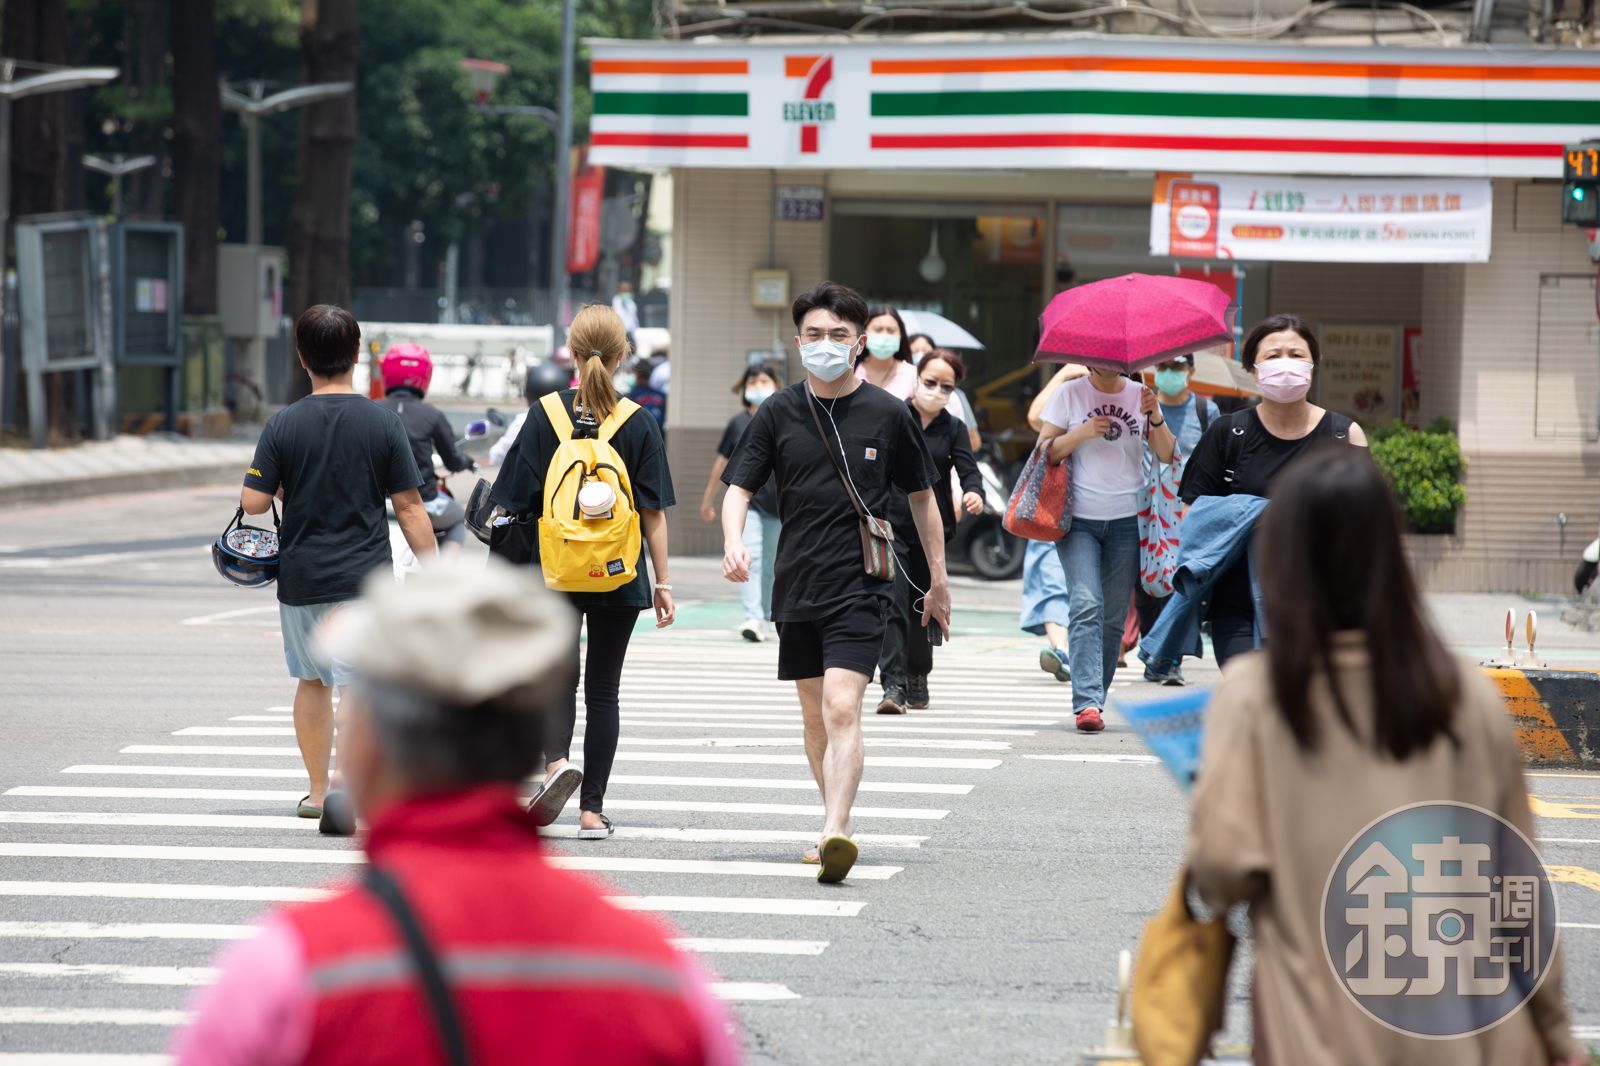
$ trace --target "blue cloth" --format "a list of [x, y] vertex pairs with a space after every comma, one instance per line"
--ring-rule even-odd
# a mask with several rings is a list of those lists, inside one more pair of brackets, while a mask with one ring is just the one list
[[1214, 403], [1207, 398], [1191, 393], [1183, 404], [1171, 406], [1162, 403], [1160, 410], [1176, 440], [1184, 464], [1194, 452], [1202, 435], [1202, 430], [1197, 411], [1198, 405], [1205, 404], [1207, 411], [1207, 425], [1216, 420], [1219, 415]]
[[1139, 572], [1139, 534], [1136, 516], [1107, 520], [1076, 520], [1058, 548], [1069, 585], [1070, 615], [1068, 650], [1072, 681], [1074, 714], [1089, 708], [1103, 709], [1121, 652], [1121, 639]]
[[1065, 628], [1070, 624], [1069, 597], [1065, 574], [1055, 542], [1029, 541], [1025, 546], [1020, 627], [1023, 631], [1036, 635], [1045, 635], [1045, 623], [1056, 623]]
[[324, 656], [316, 645], [316, 632], [329, 615], [344, 606], [344, 602], [303, 605], [292, 605], [279, 602], [280, 623], [287, 667], [292, 677], [307, 681], [320, 681], [324, 686], [344, 687], [350, 684], [354, 676], [353, 668], [346, 662]]
[[1135, 703], [1117, 700], [1114, 707], [1132, 726], [1152, 753], [1159, 757], [1186, 790], [1191, 789], [1200, 764], [1206, 707], [1210, 698], [1209, 690], [1197, 690], [1173, 697]]
[[1254, 527], [1268, 504], [1264, 498], [1241, 494], [1224, 497], [1203, 496], [1196, 499], [1185, 517], [1173, 592], [1159, 619], [1140, 643], [1139, 656], [1156, 672], [1179, 664], [1184, 655], [1198, 657], [1203, 655], [1199, 629], [1213, 588], [1220, 577], [1242, 557], [1248, 556], [1256, 621], [1254, 636], [1257, 647], [1261, 641], [1261, 621], [1264, 617], [1252, 545]]
[[740, 588], [745, 621], [771, 621], [772, 590], [774, 586], [775, 568], [772, 564], [775, 557], [781, 526], [779, 519], [759, 512], [752, 507], [748, 512], [743, 531], [743, 542], [750, 554], [749, 576]]

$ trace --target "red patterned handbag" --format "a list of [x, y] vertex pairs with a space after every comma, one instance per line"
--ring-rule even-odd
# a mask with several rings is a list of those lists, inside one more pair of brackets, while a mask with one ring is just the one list
[[1069, 461], [1053, 465], [1049, 460], [1050, 441], [1036, 446], [1023, 469], [1008, 504], [1003, 523], [1005, 529], [1012, 534], [1026, 539], [1050, 542], [1059, 540], [1065, 536], [1071, 526], [1071, 503]]

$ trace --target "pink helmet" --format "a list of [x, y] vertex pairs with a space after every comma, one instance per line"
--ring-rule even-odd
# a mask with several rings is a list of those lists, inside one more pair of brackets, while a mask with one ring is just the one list
[[404, 387], [414, 389], [425, 395], [431, 380], [433, 366], [430, 354], [425, 347], [412, 343], [403, 343], [391, 346], [383, 356], [380, 365], [380, 372], [385, 392]]

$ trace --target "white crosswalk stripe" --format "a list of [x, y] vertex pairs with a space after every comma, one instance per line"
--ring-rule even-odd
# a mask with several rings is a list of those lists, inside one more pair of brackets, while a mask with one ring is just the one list
[[[826, 985], [830, 944], [845, 938], [902, 877], [940, 858], [932, 843], [958, 804], [976, 802], [986, 779], [1017, 753], [1036, 754], [1062, 729], [1067, 692], [1019, 672], [1028, 682], [998, 692], [978, 651], [942, 651], [929, 712], [874, 716], [878, 689], [869, 689], [864, 726], [867, 770], [855, 811], [863, 857], [842, 887], [814, 889], [815, 868], [798, 861], [821, 827], [822, 808], [801, 747], [803, 726], [792, 688], [774, 680], [775, 645], [750, 646], [701, 630], [631, 652], [622, 694], [622, 736], [604, 807], [618, 824], [609, 842], [575, 841], [576, 795], [557, 824], [541, 831], [552, 864], [602, 879], [613, 905], [672, 921], [677, 946], [731, 967], [711, 991], [744, 1009], [779, 1010]], [[0, 1066], [154, 1066], [196, 988], [214, 980], [213, 958], [222, 944], [252, 936], [259, 917], [272, 906], [316, 901], [354, 879], [366, 858], [353, 842], [320, 837], [315, 820], [293, 816], [305, 785], [288, 706], [233, 707], [160, 736], [127, 736], [93, 761], [44, 769], [0, 792], [0, 1022], [10, 1033]], [[43, 1046], [29, 1037], [65, 1029], [102, 1029], [119, 1035], [80, 1046], [108, 1048], [109, 1054], [79, 1053], [80, 1044]], [[1136, 751], [1116, 758], [1144, 761]]]

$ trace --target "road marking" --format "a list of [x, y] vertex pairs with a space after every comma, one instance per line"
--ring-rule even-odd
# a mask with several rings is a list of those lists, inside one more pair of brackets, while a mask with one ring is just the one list
[[[770, 830], [704, 829], [673, 827], [666, 828], [619, 826], [613, 830], [617, 838], [661, 841], [675, 843], [795, 843], [815, 845], [818, 835], [815, 830]], [[858, 833], [852, 836], [859, 844], [869, 844], [877, 847], [918, 848], [929, 838], [924, 836]], [[552, 830], [540, 834], [558, 839], [575, 839], [576, 828], [570, 831]], [[615, 805], [618, 801], [608, 799], [608, 804]]]
[[1600, 893], [1600, 873], [1578, 866], [1563, 866], [1546, 865], [1545, 870], [1551, 881], [1557, 883], [1573, 883]]
[[712, 995], [724, 1001], [737, 1002], [796, 1000], [802, 998], [785, 985], [776, 983], [742, 982], [709, 982], [708, 986]]
[[1568, 929], [1596, 930], [1600, 930], [1600, 924], [1588, 923], [1559, 923], [1559, 928]]
[[[160, 861], [241, 862], [295, 864], [357, 865], [366, 863], [365, 854], [352, 850], [207, 846], [129, 845], [0, 842], [0, 856], [27, 858], [68, 858]], [[801, 864], [746, 861], [657, 859], [611, 856], [551, 856], [547, 859], [553, 866], [574, 871], [793, 877], [815, 877], [816, 869]], [[850, 874], [856, 880], [888, 880], [903, 869], [895, 866], [857, 865]]]
[[94, 964], [16, 963], [0, 963], [0, 975], [53, 980], [67, 978], [101, 978], [116, 984], [198, 987], [214, 982], [217, 972], [213, 967], [149, 966]]
[[[803, 736], [790, 737], [707, 737], [699, 738], [626, 736], [619, 739], [618, 744], [666, 747], [722, 747], [731, 748], [796, 746], [804, 743]], [[194, 745], [131, 745], [120, 749], [119, 754], [160, 755], [292, 756], [298, 758], [302, 755], [297, 747], [240, 746], [198, 744]], [[977, 751], [1011, 751], [1012, 744], [1000, 741], [935, 738], [897, 738], [868, 735], [863, 739], [868, 749], [897, 748], [917, 750]], [[582, 744], [583, 734], [573, 737], [573, 744]]]
[[[703, 763], [729, 765], [806, 766], [808, 761], [803, 754], [741, 754], [617, 751], [615, 761], [662, 763]], [[145, 775], [278, 777], [305, 778], [304, 769], [209, 768], [160, 767], [75, 766], [63, 769], [62, 773], [141, 774]], [[997, 759], [878, 756], [867, 755], [865, 759], [866, 766], [889, 768], [985, 770], [993, 769], [1003, 764]]]
[[[144, 799], [215, 799], [236, 802], [273, 801], [297, 802], [303, 795], [302, 790], [225, 789], [93, 786], [15, 786], [3, 795], [35, 797]], [[639, 775], [613, 774], [610, 785], [658, 785], [670, 787], [816, 791], [815, 782], [808, 778], [734, 778], [664, 775]], [[966, 784], [870, 781], [860, 783], [859, 792], [941, 795], [968, 795], [976, 786]], [[179, 771], [193, 768], [174, 768]]]
[[0, 1066], [174, 1066], [169, 1055], [118, 1055], [114, 1052], [103, 1055], [70, 1055], [66, 1053], [59, 1054], [48, 1052], [0, 1052]]
[[[220, 925], [165, 923], [132, 923], [110, 924], [79, 922], [0, 922], [0, 938], [57, 939], [164, 939], [187, 940], [246, 940], [258, 933], [257, 927], [248, 925]], [[828, 945], [828, 941], [809, 941], [766, 939], [702, 938], [676, 938], [671, 942], [680, 949], [702, 953], [759, 954], [768, 955], [820, 955]]]
[[[78, 812], [0, 811], [0, 824], [126, 826], [181, 828], [233, 828], [311, 831], [318, 830], [318, 820], [276, 815], [226, 815], [126, 812]], [[819, 805], [703, 802], [699, 801], [611, 800], [620, 809], [663, 810], [743, 814], [789, 814], [820, 817], [824, 809]], [[947, 810], [916, 808], [854, 808], [856, 816], [921, 820], [939, 820], [949, 815]], [[913, 846], [927, 837], [862, 835], [859, 841]], [[797, 830], [798, 836], [755, 831], [760, 835], [748, 839], [768, 838], [771, 842], [804, 838], [809, 834]], [[715, 833], [731, 831], [666, 828], [647, 830], [667, 834], [698, 832]], [[618, 828], [617, 834], [637, 835], [639, 827]], [[747, 839], [742, 837], [686, 837], [682, 839]], [[574, 797], [568, 808], [579, 802]], [[655, 839], [676, 839], [665, 835]]]
[[[638, 712], [621, 714], [621, 722], [641, 728], [728, 729], [784, 731], [803, 729], [799, 715], [715, 715], [690, 713]], [[1005, 736], [1030, 737], [1039, 734], [1035, 729], [990, 728], [943, 728], [971, 721], [964, 718], [928, 718], [919, 716], [902, 724], [888, 724], [882, 720], [863, 723], [864, 732], [872, 732], [962, 736]], [[291, 723], [290, 717], [271, 715], [239, 715], [228, 718], [232, 722], [273, 723]], [[995, 725], [1056, 725], [1056, 721], [1043, 722], [998, 720]], [[291, 730], [287, 733], [264, 735], [293, 735]], [[938, 727], [923, 725], [937, 722]], [[230, 735], [220, 732], [208, 735]]]
[[74, 567], [104, 565], [140, 560], [149, 560], [183, 555], [196, 556], [204, 550], [204, 545], [159, 549], [147, 551], [102, 553], [74, 556], [39, 557], [22, 559], [10, 558], [0, 559], [0, 570], [45, 570]]
[[1569, 838], [1541, 837], [1537, 839], [1541, 843], [1572, 845], [1589, 845], [1600, 844], [1600, 838]]
[[1096, 763], [1147, 765], [1159, 763], [1159, 758], [1148, 755], [1126, 754], [1067, 753], [1063, 754], [1027, 754], [1022, 757], [1033, 760]]
[[813, 917], [857, 917], [866, 905], [863, 901], [767, 898], [644, 896], [640, 897], [615, 896], [607, 898], [611, 903], [627, 910], [650, 912], [736, 914]]
[[1557, 803], [1530, 796], [1529, 802], [1532, 813], [1536, 816], [1557, 819], [1600, 819], [1600, 803]]
[[187, 923], [109, 923], [0, 921], [0, 938], [57, 939], [165, 939], [188, 940], [244, 940], [255, 934], [257, 930], [255, 926]]
[[241, 901], [264, 902], [312, 902], [326, 899], [331, 893], [328, 889], [267, 886], [233, 886], [229, 885], [107, 882], [0, 881], [0, 897], [25, 897]]
[[[216, 900], [270, 902], [313, 902], [329, 898], [337, 888], [306, 888], [283, 886], [236, 886], [133, 883], [13, 881], [0, 883], [0, 897], [131, 899], [162, 900]], [[865, 901], [758, 897], [629, 896], [606, 896], [607, 901], [622, 909], [647, 912], [732, 914], [812, 917], [857, 917], [866, 905]]]
[[279, 609], [276, 603], [268, 605], [235, 609], [183, 619], [180, 624], [186, 626], [201, 626], [256, 614], [272, 613], [277, 614]]

